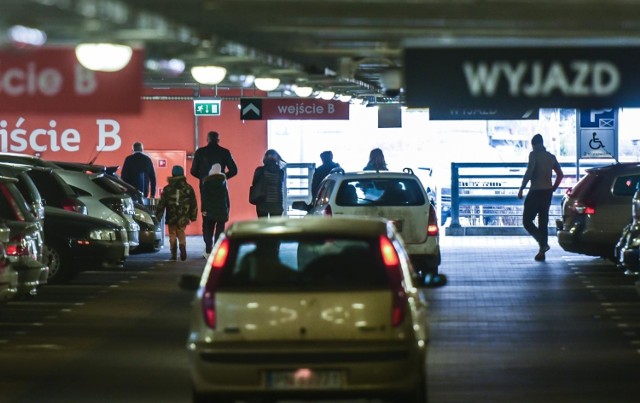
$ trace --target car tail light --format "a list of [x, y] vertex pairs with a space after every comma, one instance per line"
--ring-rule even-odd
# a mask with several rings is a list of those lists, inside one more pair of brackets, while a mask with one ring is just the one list
[[76, 199], [64, 199], [61, 201], [61, 205], [63, 209], [68, 211], [75, 212], [82, 214], [87, 214], [87, 208], [85, 204], [80, 201]]
[[19, 235], [15, 237], [10, 239], [9, 243], [5, 244], [6, 254], [9, 256], [17, 257], [22, 256], [29, 256], [30, 254], [27, 242], [23, 235]]
[[436, 212], [433, 206], [433, 205], [430, 204], [429, 209], [429, 217], [427, 229], [427, 234], [430, 236], [437, 236], [439, 233], [439, 229], [437, 219]]
[[404, 289], [399, 257], [391, 241], [386, 236], [380, 236], [380, 250], [387, 273], [388, 278], [392, 293], [392, 326], [396, 327], [403, 323], [406, 314], [407, 302], [407, 296]]
[[327, 217], [331, 217], [332, 215], [332, 210], [330, 205], [327, 205], [323, 212], [323, 215]]
[[229, 243], [227, 239], [224, 239], [215, 251], [214, 255], [211, 261], [211, 269], [202, 297], [202, 305], [204, 320], [207, 326], [213, 329], [216, 327], [216, 314], [215, 293], [218, 286], [222, 268], [223, 268], [227, 261], [229, 249]]
[[595, 204], [591, 202], [587, 202], [583, 203], [578, 201], [576, 201], [571, 205], [571, 209], [577, 213], [578, 214], [586, 214], [591, 215], [595, 214], [596, 210], [595, 208]]

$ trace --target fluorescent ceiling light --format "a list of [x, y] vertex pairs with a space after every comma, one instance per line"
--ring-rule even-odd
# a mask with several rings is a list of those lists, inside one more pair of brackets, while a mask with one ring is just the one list
[[319, 99], [320, 98], [324, 100], [332, 100], [335, 95], [336, 94], [332, 91], [320, 91], [319, 95]]
[[254, 79], [254, 86], [260, 90], [267, 92], [275, 90], [280, 84], [280, 79], [276, 78], [260, 77]]
[[114, 72], [123, 69], [129, 62], [132, 56], [133, 51], [130, 46], [104, 43], [87, 43], [77, 45], [75, 49], [76, 57], [82, 66], [90, 70], [106, 72]]
[[299, 97], [309, 97], [313, 92], [313, 88], [309, 86], [301, 86], [293, 85], [292, 88], [295, 94]]
[[227, 70], [223, 67], [217, 66], [195, 66], [191, 68], [191, 73], [194, 79], [198, 82], [202, 84], [209, 85], [216, 85], [220, 83], [225, 78]]

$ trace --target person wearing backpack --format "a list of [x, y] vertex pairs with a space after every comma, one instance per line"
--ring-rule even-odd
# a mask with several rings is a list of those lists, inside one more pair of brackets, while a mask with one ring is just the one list
[[285, 163], [278, 152], [274, 149], [270, 149], [265, 152], [263, 159], [263, 165], [256, 168], [254, 172], [252, 183], [252, 187], [258, 188], [262, 188], [261, 197], [257, 200], [250, 201], [256, 205], [256, 212], [258, 217], [282, 216], [284, 213], [284, 178], [285, 174], [284, 169]]
[[185, 228], [191, 222], [197, 221], [197, 203], [195, 191], [192, 186], [188, 184], [184, 175], [184, 169], [179, 164], [172, 167], [172, 176], [168, 178], [168, 184], [163, 189], [156, 210], [156, 217], [162, 217], [166, 210], [165, 222], [168, 227], [170, 248], [170, 261], [176, 261], [178, 248], [179, 246], [180, 254], [180, 258], [183, 262], [187, 258], [186, 247], [186, 239]]

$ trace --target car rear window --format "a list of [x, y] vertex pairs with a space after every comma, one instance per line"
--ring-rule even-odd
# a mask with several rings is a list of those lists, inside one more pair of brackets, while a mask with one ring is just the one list
[[0, 219], [22, 221], [26, 221], [30, 215], [25, 201], [16, 188], [0, 182]]
[[418, 181], [408, 178], [377, 178], [373, 179], [361, 179], [345, 181], [342, 182], [336, 196], [336, 204], [342, 206], [368, 206], [372, 205], [381, 206], [419, 206], [424, 205], [426, 201], [421, 186]]
[[388, 288], [387, 274], [379, 252], [379, 239], [348, 239], [315, 237], [311, 239], [285, 239], [261, 238], [239, 241], [231, 241], [229, 258], [220, 281], [220, 288], [235, 288], [270, 289], [277, 287], [294, 290], [301, 289], [353, 289]]
[[127, 193], [128, 189], [109, 177], [105, 175], [99, 176], [92, 179], [94, 183], [95, 183], [103, 189], [110, 193], [119, 194]]
[[580, 199], [588, 196], [592, 191], [592, 189], [596, 189], [596, 188], [602, 180], [604, 176], [593, 173], [589, 173], [581, 179], [571, 190], [571, 196]]
[[34, 170], [36, 169], [28, 171], [28, 174], [34, 182], [41, 196], [47, 205], [58, 207], [61, 207], [62, 201], [69, 198], [76, 196], [75, 191], [54, 172], [43, 170]]
[[638, 188], [638, 183], [640, 179], [640, 175], [635, 174], [633, 175], [627, 175], [616, 178], [614, 182], [613, 189], [613, 194], [617, 196], [625, 196], [632, 197]]

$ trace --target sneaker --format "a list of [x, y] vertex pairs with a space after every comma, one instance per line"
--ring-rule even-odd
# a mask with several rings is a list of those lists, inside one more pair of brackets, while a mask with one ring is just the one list
[[208, 258], [210, 254], [211, 253], [207, 253], [206, 251], [202, 253], [204, 254], [202, 255], [204, 259], [208, 259]]
[[550, 250], [550, 246], [548, 244], [540, 248], [540, 252], [545, 253], [545, 252]]
[[167, 260], [171, 262], [175, 262], [177, 261], [177, 257], [174, 255], [173, 255]]
[[535, 255], [534, 260], [537, 261], [545, 261], [545, 252], [542, 250], [541, 250]]

